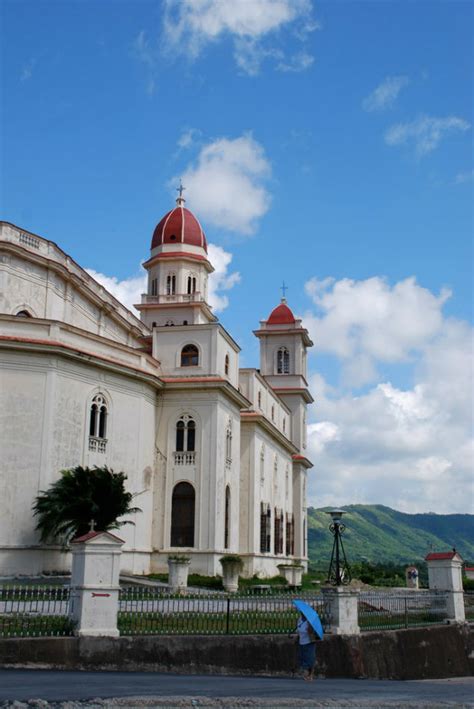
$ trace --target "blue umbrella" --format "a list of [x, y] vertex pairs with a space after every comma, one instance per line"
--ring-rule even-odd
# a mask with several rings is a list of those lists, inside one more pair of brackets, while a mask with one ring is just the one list
[[293, 603], [295, 606], [306, 619], [312, 627], [321, 640], [323, 638], [324, 632], [320, 618], [317, 612], [310, 606], [306, 603], [300, 600], [294, 600]]

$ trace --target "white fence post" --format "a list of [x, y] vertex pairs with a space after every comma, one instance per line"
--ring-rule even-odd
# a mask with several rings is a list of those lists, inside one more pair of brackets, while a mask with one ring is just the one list
[[72, 563], [71, 586], [69, 615], [75, 626], [74, 635], [85, 636], [118, 636], [117, 620], [119, 597], [119, 581], [121, 548], [124, 541], [109, 532], [91, 532], [71, 541]]
[[360, 633], [360, 629], [358, 621], [358, 609], [359, 591], [355, 589], [351, 589], [341, 586], [331, 587], [326, 587], [322, 588], [322, 592], [325, 602], [329, 604], [330, 621], [330, 625], [328, 629], [328, 633], [338, 635], [355, 635]]
[[425, 558], [428, 568], [429, 588], [435, 590], [442, 590], [446, 592], [447, 604], [447, 611], [448, 619], [458, 622], [465, 622], [464, 597], [462, 579], [462, 569], [463, 559], [454, 549], [450, 552], [432, 553], [428, 554]]

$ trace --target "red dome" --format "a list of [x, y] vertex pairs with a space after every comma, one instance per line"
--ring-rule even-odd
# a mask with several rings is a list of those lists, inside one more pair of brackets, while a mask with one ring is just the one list
[[294, 324], [296, 321], [291, 309], [287, 306], [286, 302], [281, 302], [271, 313], [267, 321], [267, 325], [275, 325]]
[[199, 222], [193, 214], [187, 209], [181, 206], [177, 206], [166, 214], [161, 220], [154, 230], [151, 247], [153, 249], [164, 244], [169, 244], [176, 245], [182, 243], [202, 247], [207, 253], [207, 245], [206, 238]]

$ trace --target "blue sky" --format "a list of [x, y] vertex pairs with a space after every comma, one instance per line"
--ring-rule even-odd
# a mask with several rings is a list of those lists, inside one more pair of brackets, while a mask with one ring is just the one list
[[2, 0], [3, 87], [2, 152], [3, 162], [2, 217], [54, 241], [130, 303], [141, 289], [140, 263], [146, 259], [154, 226], [173, 203], [177, 181], [182, 175], [188, 206], [199, 216], [213, 249], [217, 270], [213, 298], [221, 320], [243, 347], [242, 364], [258, 367], [258, 344], [251, 332], [279, 301], [282, 280], [288, 285], [288, 304], [304, 318], [316, 343], [310, 365], [316, 404], [311, 413], [310, 452], [316, 464], [310, 488], [312, 504], [379, 502], [407, 510], [472, 511], [472, 462], [469, 323], [472, 317], [472, 4], [468, 2], [311, 2], [307, 0], [232, 0], [33, 2]]

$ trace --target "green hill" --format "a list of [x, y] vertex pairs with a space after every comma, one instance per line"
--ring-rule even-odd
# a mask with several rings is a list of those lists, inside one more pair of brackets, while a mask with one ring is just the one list
[[[381, 505], [350, 505], [341, 508], [348, 512], [343, 518], [346, 528], [343, 538], [345, 548], [349, 563], [364, 560], [372, 562], [414, 563], [423, 559], [430, 550], [437, 551], [449, 550], [454, 546], [466, 561], [474, 562], [474, 514], [451, 514], [441, 515], [433, 513], [413, 514], [403, 513]], [[312, 563], [327, 562], [330, 558], [333, 538], [328, 528], [330, 517], [326, 513], [330, 508], [308, 508], [308, 536], [309, 556]]]

